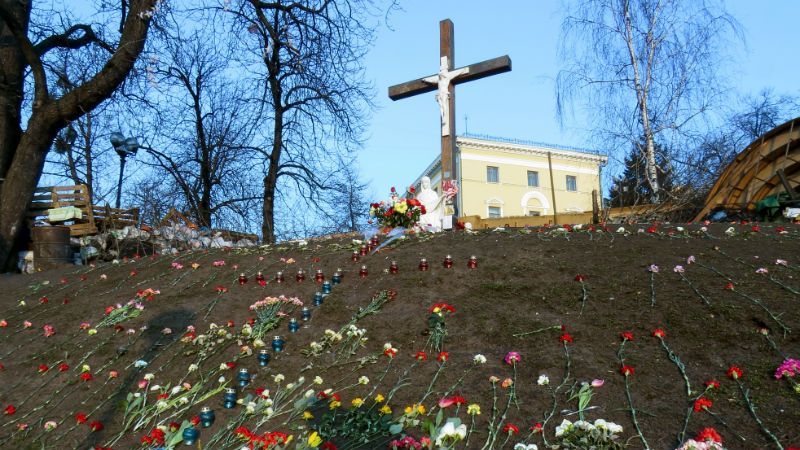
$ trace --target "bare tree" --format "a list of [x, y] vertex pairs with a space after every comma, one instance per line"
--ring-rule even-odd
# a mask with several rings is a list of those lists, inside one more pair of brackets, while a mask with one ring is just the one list
[[254, 78], [262, 83], [265, 117], [271, 127], [264, 134], [264, 145], [260, 146], [264, 165], [262, 215], [262, 234], [265, 241], [274, 242], [276, 238], [275, 216], [277, 195], [284, 179], [289, 183], [283, 187], [294, 186], [292, 196], [313, 202], [319, 199], [320, 193], [333, 187], [330, 174], [339, 172], [341, 168], [331, 167], [337, 155], [346, 155], [359, 145], [366, 111], [371, 105], [372, 90], [364, 80], [363, 58], [374, 33], [367, 20], [374, 8], [370, 0], [353, 0], [337, 1], [326, 0], [291, 2], [287, 1], [266, 2], [258, 0], [240, 0], [234, 5], [225, 4], [225, 10], [233, 14], [235, 21], [233, 30], [247, 49], [247, 56], [259, 60], [260, 66], [254, 72]]
[[[258, 105], [250, 105], [246, 86], [233, 75], [228, 59], [231, 50], [212, 34], [197, 30], [184, 37], [179, 34], [161, 39], [162, 57], [150, 64], [151, 80], [139, 80], [147, 85], [142, 90], [143, 100], [130, 103], [140, 120], [130, 122], [142, 124], [139, 134], [151, 136], [144, 149], [152, 158], [144, 161], [158, 173], [165, 175], [181, 195], [183, 205], [199, 226], [211, 227], [214, 217], [220, 218], [240, 210], [236, 206], [260, 198], [260, 191], [251, 187], [257, 178], [252, 176], [252, 162], [256, 157], [250, 143], [258, 122], [251, 110], [257, 110]], [[149, 117], [141, 117], [142, 111], [150, 111]]]
[[[661, 193], [659, 183], [656, 141], [675, 142], [675, 136], [694, 132], [701, 123], [700, 119], [712, 106], [723, 89], [717, 70], [725, 56], [724, 46], [732, 36], [738, 36], [739, 25], [715, 0], [684, 1], [680, 0], [581, 0], [571, 4], [563, 23], [561, 53], [568, 66], [559, 73], [557, 81], [558, 114], [563, 119], [568, 105], [578, 103], [586, 108], [597, 133], [612, 151], [638, 146], [644, 157], [647, 181], [656, 201]], [[662, 134], [673, 134], [659, 139]]]
[[[34, 42], [30, 30], [33, 1], [0, 1], [0, 37], [8, 44], [0, 48], [0, 123], [0, 230], [0, 264], [6, 267], [11, 259], [12, 249], [24, 224], [25, 213], [42, 172], [46, 156], [57, 133], [71, 121], [94, 109], [111, 95], [129, 74], [143, 49], [157, 0], [130, 0], [127, 15], [123, 14], [121, 32], [113, 54], [109, 55], [105, 63], [93, 77], [58, 98], [50, 88], [45, 62], [48, 53], [56, 49], [79, 49], [100, 41], [94, 29], [89, 24], [73, 24], [60, 33], [50, 35]], [[33, 86], [29, 110], [23, 111], [23, 100], [26, 96], [25, 76], [29, 70]], [[27, 117], [27, 123], [23, 129], [22, 119]]]
[[800, 98], [784, 94], [779, 95], [767, 88], [754, 95], [746, 95], [741, 97], [733, 104], [721, 123], [703, 136], [696, 148], [686, 159], [685, 165], [691, 168], [686, 181], [696, 188], [699, 196], [704, 197], [706, 192], [714, 183], [725, 168], [739, 152], [743, 151], [748, 145], [770, 130], [795, 117], [800, 106]]

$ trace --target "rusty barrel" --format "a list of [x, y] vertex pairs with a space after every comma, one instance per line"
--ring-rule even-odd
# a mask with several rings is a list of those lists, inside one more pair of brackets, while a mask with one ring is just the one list
[[47, 270], [66, 265], [72, 264], [73, 258], [70, 242], [70, 231], [69, 227], [63, 226], [53, 226], [49, 227], [33, 227], [32, 234], [34, 257], [34, 264], [37, 271]]

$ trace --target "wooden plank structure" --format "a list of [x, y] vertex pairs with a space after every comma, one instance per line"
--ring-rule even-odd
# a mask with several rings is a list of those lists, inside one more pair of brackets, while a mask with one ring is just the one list
[[769, 131], [751, 143], [727, 166], [710, 191], [703, 207], [693, 220], [698, 221], [705, 219], [707, 215], [716, 209], [721, 208], [731, 211], [753, 212], [758, 202], [766, 197], [786, 191], [787, 187], [795, 191], [800, 184], [800, 116]]
[[89, 193], [88, 186], [82, 185], [41, 187], [36, 189], [28, 210], [28, 223], [31, 228], [36, 221], [49, 222], [47, 210], [55, 208], [68, 207], [74, 207], [81, 210], [82, 218], [70, 220], [70, 236], [77, 237], [97, 234], [99, 231], [103, 231], [137, 225], [139, 218], [139, 208], [125, 209], [110, 208], [107, 204], [103, 206], [93, 205]]

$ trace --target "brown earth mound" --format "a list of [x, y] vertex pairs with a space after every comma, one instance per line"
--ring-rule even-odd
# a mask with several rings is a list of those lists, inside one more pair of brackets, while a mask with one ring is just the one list
[[[691, 413], [685, 437], [693, 437], [705, 427], [714, 427], [730, 449], [776, 448], [773, 437], [785, 447], [800, 444], [800, 395], [792, 378], [775, 379], [775, 371], [785, 358], [800, 358], [800, 232], [795, 225], [782, 233], [774, 227], [737, 225], [729, 236], [723, 226], [678, 228], [646, 225], [606, 231], [518, 230], [414, 236], [353, 262], [350, 240], [333, 240], [249, 250], [217, 251], [135, 259], [126, 262], [25, 276], [1, 277], [0, 336], [0, 448], [86, 449], [97, 445], [139, 449], [157, 424], [181, 423], [199, 414], [202, 406], [213, 407], [217, 419], [209, 428], [199, 427], [201, 448], [239, 448], [248, 441], [235, 434], [240, 425], [256, 434], [277, 431], [295, 436], [289, 447], [306, 442], [315, 429], [339, 448], [382, 448], [399, 435], [365, 431], [366, 445], [327, 421], [334, 411], [348, 421], [353, 399], [363, 399], [373, 417], [382, 404], [372, 406], [377, 393], [387, 398], [381, 417], [400, 419], [406, 407], [422, 401], [427, 415], [405, 415], [422, 421], [403, 430], [418, 439], [430, 432], [423, 421], [458, 416], [467, 426], [476, 419], [469, 443], [459, 442], [458, 448], [483, 448], [490, 422], [500, 431], [493, 448], [510, 448], [523, 440], [543, 446], [542, 434], [529, 431], [537, 423], [544, 423], [544, 437], [553, 444], [555, 427], [564, 419], [577, 420], [577, 401], [568, 397], [586, 381], [603, 379], [584, 415], [591, 421], [600, 418], [622, 425], [621, 441], [631, 448], [645, 447], [634, 426], [618, 353], [624, 331], [634, 336], [624, 344], [624, 364], [634, 369], [626, 379], [638, 423], [650, 449], [674, 449], [693, 401], [703, 393], [713, 406]], [[309, 307], [320, 286], [313, 278], [319, 268], [328, 280], [339, 267], [344, 277], [296, 333], [289, 333], [285, 317], [263, 337], [268, 349], [274, 334], [285, 337], [285, 352], [274, 353], [266, 368], [257, 363], [258, 344], [242, 334], [242, 325], [255, 315], [247, 306], [268, 296], [296, 297]], [[218, 377], [235, 386], [238, 369], [248, 368], [252, 382], [238, 394], [258, 400], [258, 387], [270, 389], [271, 418], [260, 399], [252, 416], [244, 404], [225, 410]], [[355, 327], [366, 330], [367, 343], [351, 355], [338, 343], [309, 356], [312, 341], [324, 346], [326, 329], [338, 331], [356, 317]], [[436, 362], [438, 353], [428, 345], [429, 308], [442, 301], [456, 310], [446, 316], [445, 363]], [[144, 308], [138, 316], [109, 327], [98, 326], [106, 316], [106, 308], [140, 298]], [[148, 406], [176, 400], [144, 420], [124, 403], [146, 396]], [[397, 296], [376, 307], [375, 314], [358, 314], [378, 293], [390, 290]], [[295, 403], [306, 389], [331, 392], [316, 403]], [[502, 360], [511, 351], [521, 354], [515, 371]], [[461, 396], [467, 404], [437, 407], [437, 401]], [[197, 334], [220, 343], [201, 352]], [[499, 377], [494, 420], [491, 376]], [[500, 384], [507, 378], [516, 379], [514, 397]], [[738, 381], [725, 375], [733, 365], [744, 374]], [[467, 415], [468, 404], [480, 405], [481, 415]], [[308, 274], [304, 283], [294, 281], [299, 267]], [[287, 305], [285, 312], [300, 320], [300, 310]], [[294, 398], [285, 384], [303, 385]], [[470, 255], [477, 256], [478, 269], [466, 267]], [[704, 382], [717, 379], [720, 388], [706, 390]], [[486, 355], [487, 364], [473, 364], [475, 354]], [[260, 270], [268, 281], [263, 287], [254, 279]], [[420, 258], [429, 260], [430, 270], [419, 271]], [[747, 391], [753, 410], [749, 411], [739, 385]], [[286, 274], [283, 284], [273, 280], [278, 269]], [[453, 268], [442, 267], [446, 254], [452, 255]], [[147, 373], [155, 375], [142, 390], [139, 385]], [[542, 373], [551, 380], [547, 386], [536, 383]], [[398, 274], [387, 271], [392, 260], [397, 261]], [[662, 340], [652, 335], [657, 327], [665, 331]], [[425, 349], [428, 359], [420, 362], [415, 355]], [[241, 272], [249, 279], [243, 286], [237, 281]], [[365, 278], [358, 275], [363, 263], [369, 272]], [[357, 384], [360, 376], [368, 376], [369, 384]], [[208, 331], [212, 322], [225, 332]]]

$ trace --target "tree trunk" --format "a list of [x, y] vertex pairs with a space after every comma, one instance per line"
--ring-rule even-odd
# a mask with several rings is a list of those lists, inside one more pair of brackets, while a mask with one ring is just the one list
[[280, 106], [276, 109], [274, 131], [274, 139], [272, 149], [269, 160], [267, 175], [264, 179], [263, 208], [262, 225], [262, 238], [265, 243], [272, 243], [276, 242], [274, 221], [275, 195], [277, 184], [280, 159], [282, 147], [283, 113]]
[[[21, 112], [24, 93], [24, 74], [26, 63], [13, 34], [9, 27], [1, 20], [0, 21], [0, 72], [0, 192], [2, 192], [3, 184], [2, 179], [6, 178], [9, 169], [13, 160], [21, 135]], [[16, 8], [15, 15], [27, 30], [31, 4], [27, 2]]]
[[[0, 140], [0, 160], [9, 161], [5, 175], [0, 192], [0, 268], [8, 267], [13, 260], [13, 251], [27, 215], [28, 206], [42, 172], [47, 153], [56, 135], [69, 121], [74, 120], [92, 110], [111, 95], [127, 76], [144, 47], [150, 20], [139, 14], [153, 7], [156, 0], [139, 0], [131, 2], [130, 14], [125, 18], [125, 25], [117, 50], [94, 77], [57, 99], [51, 98], [46, 89], [46, 81], [38, 55], [30, 55], [25, 60], [26, 65], [39, 64], [40, 75], [35, 84], [34, 103], [25, 132], [21, 134], [17, 145], [10, 147], [8, 142]], [[14, 30], [13, 39], [2, 40], [2, 44], [21, 51], [19, 41], [27, 36], [27, 26], [31, 12], [31, 6], [29, 0], [3, 3], [4, 18], [17, 22], [17, 27], [6, 21], [0, 38], [6, 37], [5, 30]], [[22, 83], [17, 91], [0, 91], [0, 107], [4, 108], [22, 98]], [[14, 53], [3, 53], [12, 49], [0, 47], [0, 57]], [[15, 61], [2, 60], [6, 70]], [[0, 122], [1, 129], [11, 129], [9, 125]], [[8, 120], [14, 115], [13, 114], [1, 116], [3, 120]], [[5, 75], [11, 73], [0, 70], [0, 74]], [[20, 129], [19, 120], [15, 126]]]
[[57, 128], [47, 128], [38, 123], [36, 127], [29, 128], [22, 137], [16, 149], [16, 155], [8, 171], [8, 175], [5, 181], [0, 199], [0, 264], [0, 269], [5, 269], [13, 263], [14, 249], [19, 251], [20, 247], [16, 240], [25, 224], [27, 210], [45, 163], [46, 152], [41, 148], [47, 148], [54, 138], [57, 132]]

